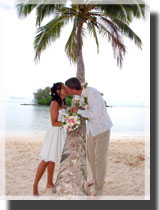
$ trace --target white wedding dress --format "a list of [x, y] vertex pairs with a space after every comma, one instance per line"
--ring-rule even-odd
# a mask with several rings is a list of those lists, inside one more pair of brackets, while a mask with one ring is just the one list
[[[51, 126], [48, 130], [45, 136], [42, 148], [39, 156], [41, 160], [43, 160], [47, 162], [49, 161], [56, 162], [56, 161], [61, 159], [61, 156], [65, 142], [66, 138], [66, 132], [64, 128], [60, 127], [55, 127]], [[64, 109], [59, 110], [58, 121], [62, 121], [62, 116], [68, 112]]]

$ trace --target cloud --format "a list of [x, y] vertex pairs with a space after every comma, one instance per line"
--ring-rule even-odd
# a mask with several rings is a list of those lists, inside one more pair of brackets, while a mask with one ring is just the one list
[[0, 0], [0, 8], [7, 10], [15, 9], [15, 1], [13, 0]]

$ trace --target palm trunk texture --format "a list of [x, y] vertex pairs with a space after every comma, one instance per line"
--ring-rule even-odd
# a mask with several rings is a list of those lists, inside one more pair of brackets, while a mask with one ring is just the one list
[[[86, 162], [86, 126], [85, 119], [81, 117], [81, 124], [77, 130], [68, 132], [61, 159], [60, 166], [55, 185], [55, 194], [58, 196], [71, 196], [69, 195], [78, 196], [85, 196], [86, 194], [87, 171]], [[79, 23], [77, 30], [77, 44], [78, 42], [77, 49], [77, 73], [76, 77], [82, 82], [86, 81], [85, 80], [85, 77], [84, 72], [85, 74], [82, 52], [82, 36], [81, 38], [82, 27], [83, 23]]]

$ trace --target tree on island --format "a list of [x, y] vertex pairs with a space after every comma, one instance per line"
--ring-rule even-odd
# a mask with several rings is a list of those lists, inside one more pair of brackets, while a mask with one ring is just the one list
[[50, 91], [50, 87], [46, 87], [45, 89], [39, 89], [35, 92], [33, 93], [34, 97], [34, 102], [39, 105], [50, 105], [51, 98]]
[[[38, 89], [37, 91], [33, 93], [34, 97], [34, 103], [38, 104], [39, 105], [50, 105], [51, 99], [51, 93], [50, 95], [51, 88], [49, 87], [47, 87], [43, 89]], [[69, 108], [71, 105], [72, 97], [74, 96], [68, 95], [65, 99], [65, 103]]]
[[[140, 39], [129, 26], [134, 17], [139, 19], [145, 16], [145, 5], [143, 1], [141, 1], [141, 5], [138, 0], [133, 0], [133, 4], [126, 4], [121, 4], [113, 1], [113, 4], [93, 4], [92, 1], [84, 0], [84, 4], [73, 4], [71, 0], [68, 6], [66, 0], [66, 4], [28, 4], [24, 4], [22, 3], [17, 5], [17, 9], [19, 17], [26, 17], [34, 8], [36, 11], [36, 16], [37, 34], [34, 41], [35, 56], [35, 60], [39, 60], [42, 51], [45, 50], [50, 43], [60, 37], [61, 33], [63, 27], [73, 21], [73, 27], [65, 47], [65, 50], [71, 62], [77, 63], [77, 72], [76, 76], [81, 82], [85, 82], [85, 70], [82, 51], [83, 44], [83, 40], [85, 37], [87, 31], [94, 36], [97, 47], [97, 51], [99, 51], [99, 43], [97, 34], [107, 38], [108, 42], [111, 43], [115, 57], [117, 61], [117, 65], [122, 66], [123, 57], [126, 53], [126, 48], [124, 44], [123, 37], [127, 37], [131, 40], [134, 41], [137, 46], [141, 48], [142, 43]], [[86, 172], [86, 153], [85, 149], [86, 137], [85, 120], [81, 117], [81, 126], [73, 132], [68, 133], [62, 156], [60, 167], [60, 171], [57, 177], [56, 188], [57, 195], [86, 195], [86, 191], [85, 186], [87, 177]], [[45, 25], [41, 26], [43, 19], [51, 14], [53, 15], [51, 20]], [[77, 176], [73, 184], [73, 179], [70, 174]], [[74, 156], [74, 160], [71, 165], [70, 162], [71, 156]], [[74, 172], [74, 168], [78, 168], [78, 174]], [[66, 172], [68, 168], [71, 173]]]
[[[33, 103], [34, 102], [35, 104], [42, 105], [50, 105], [51, 97], [50, 90], [52, 89], [49, 87], [45, 87], [47, 88], [41, 89], [35, 90], [37, 91], [33, 93], [34, 97]], [[65, 103], [67, 107], [71, 107], [72, 103], [72, 99], [73, 97], [72, 95], [68, 95], [65, 99]], [[105, 100], [104, 101], [107, 108], [108, 106]], [[103, 93], [99, 93], [103, 96], [105, 95]]]

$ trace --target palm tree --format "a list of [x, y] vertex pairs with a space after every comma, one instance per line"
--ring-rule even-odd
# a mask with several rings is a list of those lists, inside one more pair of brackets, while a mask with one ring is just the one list
[[[37, 33], [34, 41], [35, 57], [35, 61], [39, 61], [42, 50], [45, 50], [50, 43], [56, 41], [61, 35], [62, 28], [71, 22], [73, 23], [71, 33], [65, 46], [65, 51], [71, 62], [77, 63], [77, 72], [76, 76], [81, 82], [85, 82], [85, 70], [82, 51], [84, 39], [87, 31], [94, 36], [97, 47], [97, 52], [99, 52], [98, 34], [103, 37], [107, 37], [107, 41], [111, 43], [116, 61], [118, 66], [122, 67], [122, 62], [126, 52], [126, 48], [124, 44], [123, 37], [127, 37], [135, 42], [135, 44], [141, 49], [142, 43], [140, 39], [129, 26], [134, 17], [139, 19], [145, 17], [145, 3], [139, 4], [137, 0], [133, 0], [133, 4], [93, 4], [92, 1], [86, 0], [84, 4], [72, 4], [68, 5], [66, 0], [66, 4], [18, 4], [17, 9], [19, 17], [25, 17], [30, 14], [32, 10], [36, 9], [36, 17]], [[85, 120], [81, 118], [82, 122], [80, 127], [77, 131], [68, 133], [66, 143], [64, 147], [60, 168], [56, 183], [56, 191], [58, 195], [85, 195], [86, 193], [85, 185], [86, 179], [86, 163], [85, 156], [86, 158], [85, 145], [86, 140], [85, 137]], [[41, 26], [43, 20], [47, 15], [52, 15], [52, 19], [45, 25]], [[72, 171], [72, 176], [68, 174]], [[78, 171], [75, 172], [75, 167]]]

